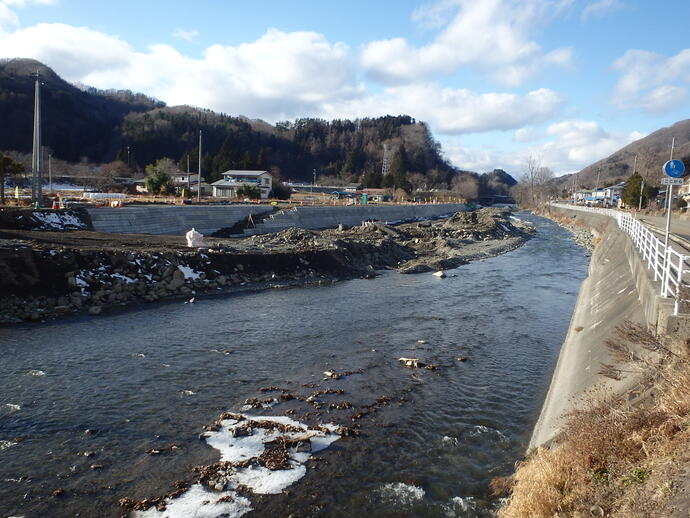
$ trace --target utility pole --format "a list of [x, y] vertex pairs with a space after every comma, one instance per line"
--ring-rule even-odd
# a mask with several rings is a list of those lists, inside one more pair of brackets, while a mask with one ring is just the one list
[[201, 198], [201, 185], [202, 175], [201, 177], [202, 171], [201, 167], [202, 159], [202, 131], [200, 128], [199, 133], [199, 143], [198, 166], [198, 183], [197, 185], [198, 189], [197, 197], [197, 201], [200, 202]]
[[313, 190], [316, 185], [316, 169], [313, 169], [313, 182], [311, 190], [312, 194], [313, 192]]
[[190, 166], [190, 157], [188, 153], [187, 156], [187, 165], [188, 191], [190, 198], [191, 196], [191, 185]]
[[600, 177], [601, 167], [599, 166], [597, 170], [597, 178], [595, 190], [595, 195], [598, 199], [599, 194], [598, 191], [599, 187]]
[[39, 207], [42, 200], [42, 175], [41, 166], [42, 162], [41, 157], [42, 153], [41, 142], [41, 117], [40, 94], [40, 88], [39, 71], [36, 72], [35, 91], [34, 122], [33, 131], [32, 177], [32, 202]]
[[[668, 185], [666, 194], [667, 216], [665, 232], [664, 249], [665, 256], [667, 262], [668, 258], [668, 254], [667, 254], [670, 229], [671, 223], [672, 201], [673, 185]], [[673, 160], [673, 156], [675, 141], [675, 136], [672, 140], [671, 152], [669, 160]]]
[[52, 154], [49, 154], [48, 170], [49, 174], [49, 193], [53, 193], [52, 182]]
[[127, 165], [129, 169], [130, 167], [130, 147], [131, 146], [127, 145]]

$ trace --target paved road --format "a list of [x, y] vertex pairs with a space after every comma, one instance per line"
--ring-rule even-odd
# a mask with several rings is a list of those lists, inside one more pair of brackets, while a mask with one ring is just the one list
[[[690, 221], [676, 218], [672, 218], [671, 225], [671, 235], [677, 239], [672, 239], [673, 242], [684, 249], [686, 254], [690, 254]], [[659, 216], [639, 216], [639, 220], [646, 224], [649, 228], [659, 235], [663, 239], [666, 223], [666, 218]]]

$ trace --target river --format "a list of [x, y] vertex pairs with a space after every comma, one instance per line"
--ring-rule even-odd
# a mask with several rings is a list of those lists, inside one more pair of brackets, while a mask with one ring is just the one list
[[[274, 385], [304, 396], [322, 387], [344, 389], [343, 395], [324, 395], [321, 410], [296, 399], [257, 413], [280, 415], [294, 409], [294, 418], [352, 425], [349, 415], [384, 395], [391, 401], [360, 421], [361, 437], [343, 437], [308, 461], [306, 475], [281, 494], [250, 497], [254, 511], [247, 516], [350, 516], [366, 513], [372, 516], [488, 517], [495, 503], [489, 496], [488, 482], [495, 476], [508, 474], [523, 453], [546, 391], [589, 262], [584, 250], [573, 243], [568, 232], [549, 221], [532, 215], [518, 215], [536, 224], [538, 233], [521, 248], [501, 256], [460, 266], [445, 280], [428, 274], [408, 275], [386, 272], [373, 280], [354, 280], [320, 287], [296, 288], [203, 298], [192, 304], [177, 302], [148, 305], [98, 317], [79, 317], [0, 329], [0, 517], [122, 516], [117, 500], [124, 497], [147, 498], [170, 491], [174, 480], [189, 478], [191, 467], [218, 461], [218, 452], [197, 436], [224, 411], [239, 411], [247, 398], [268, 396], [259, 388]], [[438, 366], [438, 370], [406, 369], [397, 358], [415, 357]], [[145, 451], [175, 442], [179, 450], [150, 456]], [[322, 380], [326, 369], [354, 372], [338, 380]], [[329, 409], [329, 402], [351, 402], [353, 409]]]

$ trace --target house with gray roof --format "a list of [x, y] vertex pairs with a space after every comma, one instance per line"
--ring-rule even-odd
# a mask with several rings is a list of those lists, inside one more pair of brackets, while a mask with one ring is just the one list
[[262, 200], [267, 198], [272, 189], [272, 175], [267, 171], [245, 170], [228, 170], [222, 174], [222, 179], [212, 183], [213, 193], [213, 197], [230, 198], [236, 198], [238, 189], [242, 186], [258, 187], [260, 191]]

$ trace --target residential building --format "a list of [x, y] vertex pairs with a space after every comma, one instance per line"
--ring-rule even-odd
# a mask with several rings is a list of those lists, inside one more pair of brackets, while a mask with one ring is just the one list
[[222, 173], [223, 178], [211, 184], [213, 189], [213, 197], [236, 198], [238, 189], [242, 186], [258, 187], [260, 191], [262, 200], [267, 198], [272, 189], [272, 175], [267, 171], [241, 170], [230, 170]]
[[194, 173], [178, 172], [170, 175], [174, 186], [184, 188], [188, 185], [192, 184], [196, 184], [198, 181], [198, 174]]

